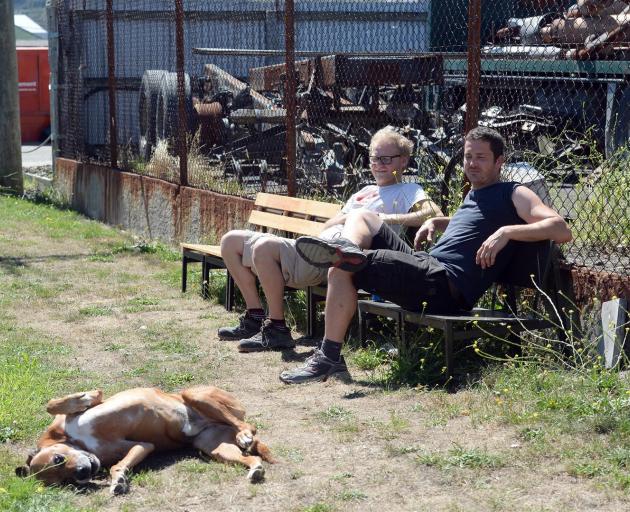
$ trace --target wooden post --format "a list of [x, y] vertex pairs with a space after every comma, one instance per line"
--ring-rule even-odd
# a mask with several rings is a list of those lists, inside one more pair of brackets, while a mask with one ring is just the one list
[[0, 5], [0, 68], [2, 75], [0, 83], [0, 190], [8, 189], [18, 194], [23, 193], [23, 179], [22, 170], [18, 83], [13, 1], [2, 1]]

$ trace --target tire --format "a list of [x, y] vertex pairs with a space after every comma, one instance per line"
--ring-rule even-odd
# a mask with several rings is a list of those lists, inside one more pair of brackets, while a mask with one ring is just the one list
[[[177, 86], [177, 73], [171, 72], [165, 74], [162, 78], [158, 97], [156, 113], [156, 127], [157, 139], [166, 139], [172, 151], [174, 149], [179, 128], [179, 104]], [[190, 78], [188, 74], [185, 74], [185, 107], [187, 118], [186, 126], [188, 131], [193, 121], [193, 110]]]
[[156, 113], [158, 97], [163, 76], [167, 73], [165, 70], [146, 70], [143, 75], [140, 88], [139, 99], [139, 125], [140, 129], [139, 150], [140, 155], [145, 161], [149, 160], [156, 143]]

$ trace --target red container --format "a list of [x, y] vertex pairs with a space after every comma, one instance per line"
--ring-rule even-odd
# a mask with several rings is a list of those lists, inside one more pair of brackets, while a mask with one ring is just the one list
[[49, 89], [50, 73], [47, 47], [17, 47], [17, 54], [21, 135], [22, 143], [42, 141], [50, 134], [50, 94]]

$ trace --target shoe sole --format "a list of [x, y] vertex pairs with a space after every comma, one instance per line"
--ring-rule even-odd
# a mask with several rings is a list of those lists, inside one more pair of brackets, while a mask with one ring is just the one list
[[218, 339], [224, 341], [239, 341], [250, 337], [253, 336], [259, 332], [260, 331], [255, 331], [248, 335], [248, 333], [233, 336], [217, 334], [218, 335]]
[[284, 384], [291, 385], [297, 385], [310, 383], [317, 382], [325, 382], [331, 379], [336, 379], [346, 383], [352, 382], [352, 378], [348, 370], [344, 370], [340, 371], [334, 372], [332, 374], [328, 374], [321, 376], [305, 379], [297, 381], [287, 380], [283, 379], [282, 374], [278, 377]]
[[256, 352], [271, 351], [281, 351], [293, 349], [295, 348], [295, 344], [286, 346], [262, 347], [246, 347], [238, 346], [237, 348], [239, 352], [244, 353]]
[[363, 253], [359, 254], [355, 252], [351, 253], [345, 252], [339, 247], [322, 239], [307, 237], [301, 237], [296, 244], [296, 250], [301, 257], [310, 264], [319, 268], [335, 267], [345, 271], [356, 272], [361, 270], [367, 265], [367, 258]]

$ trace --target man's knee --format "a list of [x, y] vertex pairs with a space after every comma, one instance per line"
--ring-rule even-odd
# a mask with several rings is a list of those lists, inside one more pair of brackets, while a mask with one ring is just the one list
[[252, 247], [252, 260], [256, 268], [262, 265], [280, 261], [280, 242], [273, 237], [265, 237], [257, 240]]
[[223, 235], [220, 243], [222, 256], [224, 257], [228, 254], [242, 254], [243, 252], [245, 240], [251, 235], [248, 232], [240, 230], [232, 230]]
[[360, 224], [364, 224], [368, 227], [371, 234], [373, 235], [377, 233], [382, 225], [382, 221], [377, 213], [369, 210], [359, 209], [349, 212], [346, 220], [346, 224], [352, 224], [350, 223]]
[[327, 281], [329, 285], [339, 283], [346, 284], [350, 283], [354, 287], [353, 280], [353, 273], [339, 269], [340, 268], [330, 267], [328, 271]]

